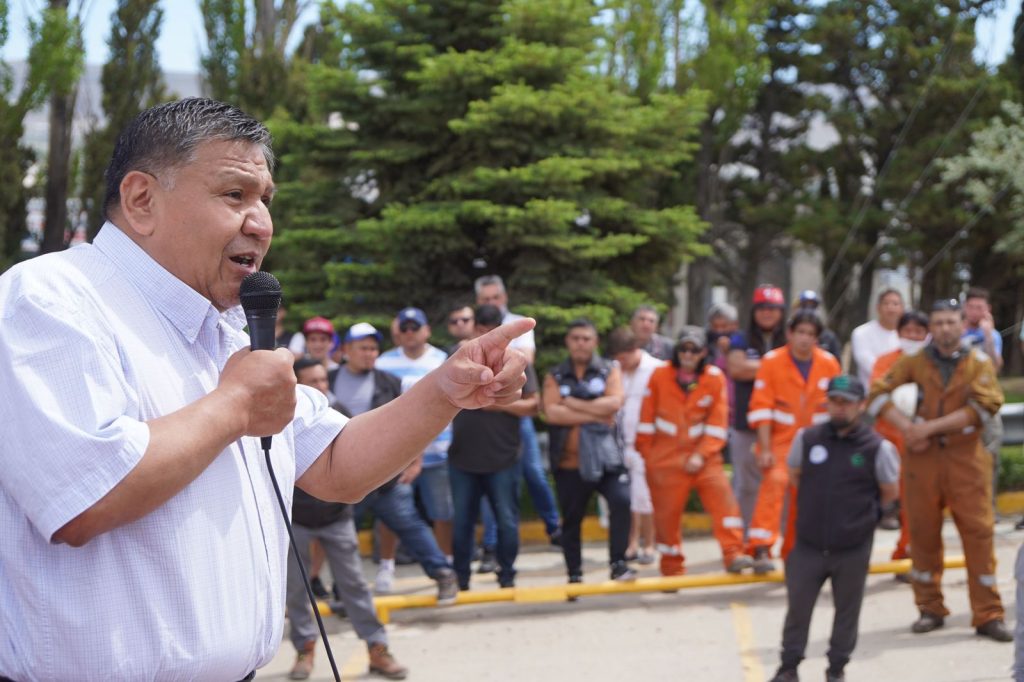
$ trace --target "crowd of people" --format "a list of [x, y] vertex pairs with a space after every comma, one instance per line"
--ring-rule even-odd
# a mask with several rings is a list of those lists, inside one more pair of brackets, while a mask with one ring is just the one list
[[[685, 574], [681, 520], [692, 490], [710, 516], [726, 572], [765, 575], [785, 561], [788, 602], [777, 681], [796, 680], [816, 596], [828, 578], [837, 605], [826, 679], [840, 680], [854, 647], [875, 527], [899, 531], [892, 558], [913, 558], [913, 570], [899, 579], [912, 583], [919, 614], [912, 632], [924, 633], [942, 626], [947, 613], [938, 584], [943, 563], [940, 533], [943, 507], [951, 507], [966, 553], [976, 633], [998, 641], [1011, 641], [994, 580], [992, 491], [999, 444], [1001, 340], [992, 323], [986, 291], [972, 288], [963, 300], [939, 300], [928, 313], [907, 309], [901, 293], [890, 288], [877, 295], [875, 318], [852, 331], [848, 359], [855, 367], [843, 374], [843, 343], [825, 324], [818, 293], [804, 290], [789, 307], [781, 288], [765, 283], [754, 291], [748, 323], [742, 327], [735, 307], [722, 302], [709, 308], [705, 326], [685, 326], [674, 340], [660, 334], [658, 311], [643, 305], [602, 341], [594, 323], [580, 318], [565, 327], [565, 357], [539, 380], [532, 366], [537, 351], [532, 330], [512, 343], [531, 362], [520, 400], [499, 407], [461, 412], [408, 469], [347, 513], [325, 503], [312, 528], [339, 525], [337, 531], [303, 531], [313, 542], [313, 574], [318, 576], [325, 552], [335, 577], [335, 594], [371, 651], [371, 670], [398, 680], [406, 674], [387, 649], [383, 631], [367, 609], [368, 589], [349, 579], [357, 560], [353, 521], [373, 512], [380, 559], [374, 589], [382, 595], [392, 590], [397, 543], [438, 583], [438, 604], [447, 604], [470, 585], [475, 559], [478, 573], [495, 572], [500, 588], [514, 587], [519, 540], [520, 481], [524, 481], [553, 544], [562, 549], [568, 583], [582, 582], [581, 524], [596, 495], [608, 533], [609, 579], [636, 580], [635, 564], [655, 563], [665, 577]], [[384, 334], [364, 321], [337, 335], [329, 319], [307, 319], [300, 335], [286, 332], [280, 315], [278, 343], [293, 350], [300, 383], [316, 365], [317, 385], [345, 415], [359, 414], [399, 395], [464, 344], [514, 318], [502, 278], [491, 275], [475, 281], [475, 305], [459, 302], [446, 315], [447, 333], [455, 342], [444, 349], [431, 345], [432, 329], [424, 311], [410, 307], [396, 313], [389, 332], [394, 347], [383, 352]], [[302, 679], [310, 674], [315, 633], [309, 626], [308, 608], [297, 586], [289, 605], [298, 657], [291, 677]], [[546, 424], [552, 492], [541, 459], [534, 418]], [[315, 588], [325, 598], [329, 591], [314, 577]], [[296, 506], [295, 524], [307, 525]]]

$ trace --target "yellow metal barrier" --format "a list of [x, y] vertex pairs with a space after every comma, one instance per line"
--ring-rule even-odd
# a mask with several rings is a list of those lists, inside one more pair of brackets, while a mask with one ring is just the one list
[[[716, 573], [667, 577], [642, 578], [632, 582], [605, 581], [601, 582], [522, 587], [483, 591], [459, 591], [455, 603], [459, 605], [504, 602], [535, 603], [564, 601], [571, 597], [625, 593], [658, 592], [707, 587], [714, 587], [758, 583], [782, 582], [785, 576], [780, 570], [763, 575]], [[379, 620], [386, 625], [389, 621], [392, 610], [432, 607], [437, 605], [436, 595], [399, 595], [376, 597], [374, 602]], [[910, 559], [872, 564], [868, 569], [870, 574], [907, 573], [911, 567]], [[944, 560], [945, 569], [962, 568], [966, 565], [964, 556], [951, 556]], [[324, 602], [319, 602], [319, 608], [321, 615], [331, 615], [331, 608]]]

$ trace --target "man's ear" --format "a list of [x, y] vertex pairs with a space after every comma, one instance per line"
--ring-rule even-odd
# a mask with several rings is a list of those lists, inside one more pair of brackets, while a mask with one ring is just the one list
[[152, 175], [139, 171], [129, 171], [122, 180], [120, 186], [120, 211], [125, 223], [124, 227], [134, 232], [137, 236], [144, 237], [150, 236], [154, 233], [156, 223], [157, 195], [159, 188], [157, 179]]

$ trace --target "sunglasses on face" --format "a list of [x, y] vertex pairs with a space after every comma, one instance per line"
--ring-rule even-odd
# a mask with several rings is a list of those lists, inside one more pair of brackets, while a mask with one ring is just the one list
[[684, 347], [679, 350], [679, 354], [699, 354], [701, 351], [701, 349], [695, 347], [691, 347], [687, 346], [689, 347]]
[[420, 330], [421, 327], [422, 326], [414, 322], [409, 322], [405, 323], [402, 323], [399, 327], [400, 332], [415, 332]]
[[448, 323], [449, 325], [462, 324], [466, 324], [472, 321], [473, 317], [468, 316], [466, 317], [455, 317], [449, 318]]

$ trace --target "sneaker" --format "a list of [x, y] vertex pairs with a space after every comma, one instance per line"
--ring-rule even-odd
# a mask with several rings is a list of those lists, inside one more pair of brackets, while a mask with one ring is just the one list
[[449, 568], [444, 568], [439, 570], [435, 580], [438, 586], [437, 605], [444, 606], [454, 604], [459, 591], [455, 572]]
[[756, 547], [752, 561], [752, 564], [755, 575], [764, 575], [775, 570], [775, 565], [770, 555], [768, 547]]
[[637, 571], [629, 566], [625, 561], [618, 561], [611, 564], [610, 575], [611, 579], [618, 582], [631, 582], [637, 580]]
[[653, 550], [641, 550], [638, 555], [637, 562], [641, 565], [650, 565], [654, 563], [656, 558]]
[[894, 581], [905, 584], [910, 584], [913, 582], [908, 571], [903, 573], [894, 573]]
[[302, 650], [298, 652], [296, 661], [288, 676], [289, 680], [305, 680], [309, 678], [313, 669], [316, 644], [316, 640], [312, 640], [305, 643]]
[[754, 561], [749, 555], [741, 554], [734, 558], [729, 564], [726, 569], [729, 574], [740, 574], [744, 571], [754, 567]]
[[927, 612], [921, 612], [919, 619], [912, 624], [911, 629], [913, 633], [918, 634], [928, 633], [944, 626], [944, 618]]
[[392, 593], [394, 586], [394, 581], [395, 573], [393, 569], [379, 567], [374, 582], [374, 592], [379, 595], [386, 595]]
[[825, 678], [826, 682], [843, 682], [846, 680], [844, 671], [834, 671], [830, 669], [826, 670]]
[[328, 599], [329, 595], [319, 576], [314, 576], [310, 581], [310, 586], [314, 595], [318, 599], [324, 600]]
[[369, 662], [369, 674], [382, 676], [387, 679], [398, 680], [406, 679], [408, 673], [408, 669], [398, 663], [385, 644], [379, 643], [368, 646]]
[[482, 555], [476, 572], [479, 574], [484, 574], [493, 573], [497, 570], [496, 556], [494, 551], [489, 549], [485, 549]]
[[882, 515], [878, 523], [880, 529], [893, 531], [900, 529], [900, 504], [898, 500], [894, 500], [882, 508]]
[[1013, 636], [1004, 623], [1003, 619], [994, 619], [976, 628], [976, 634], [987, 637], [998, 642], [1009, 642], [1013, 641]]
[[[581, 575], [570, 575], [568, 579], [568, 584], [579, 584], [583, 582]], [[578, 600], [578, 596], [571, 595], [567, 597], [567, 601], [574, 602]]]
[[799, 682], [799, 677], [796, 669], [785, 669], [780, 667], [777, 671], [775, 675], [769, 682]]

